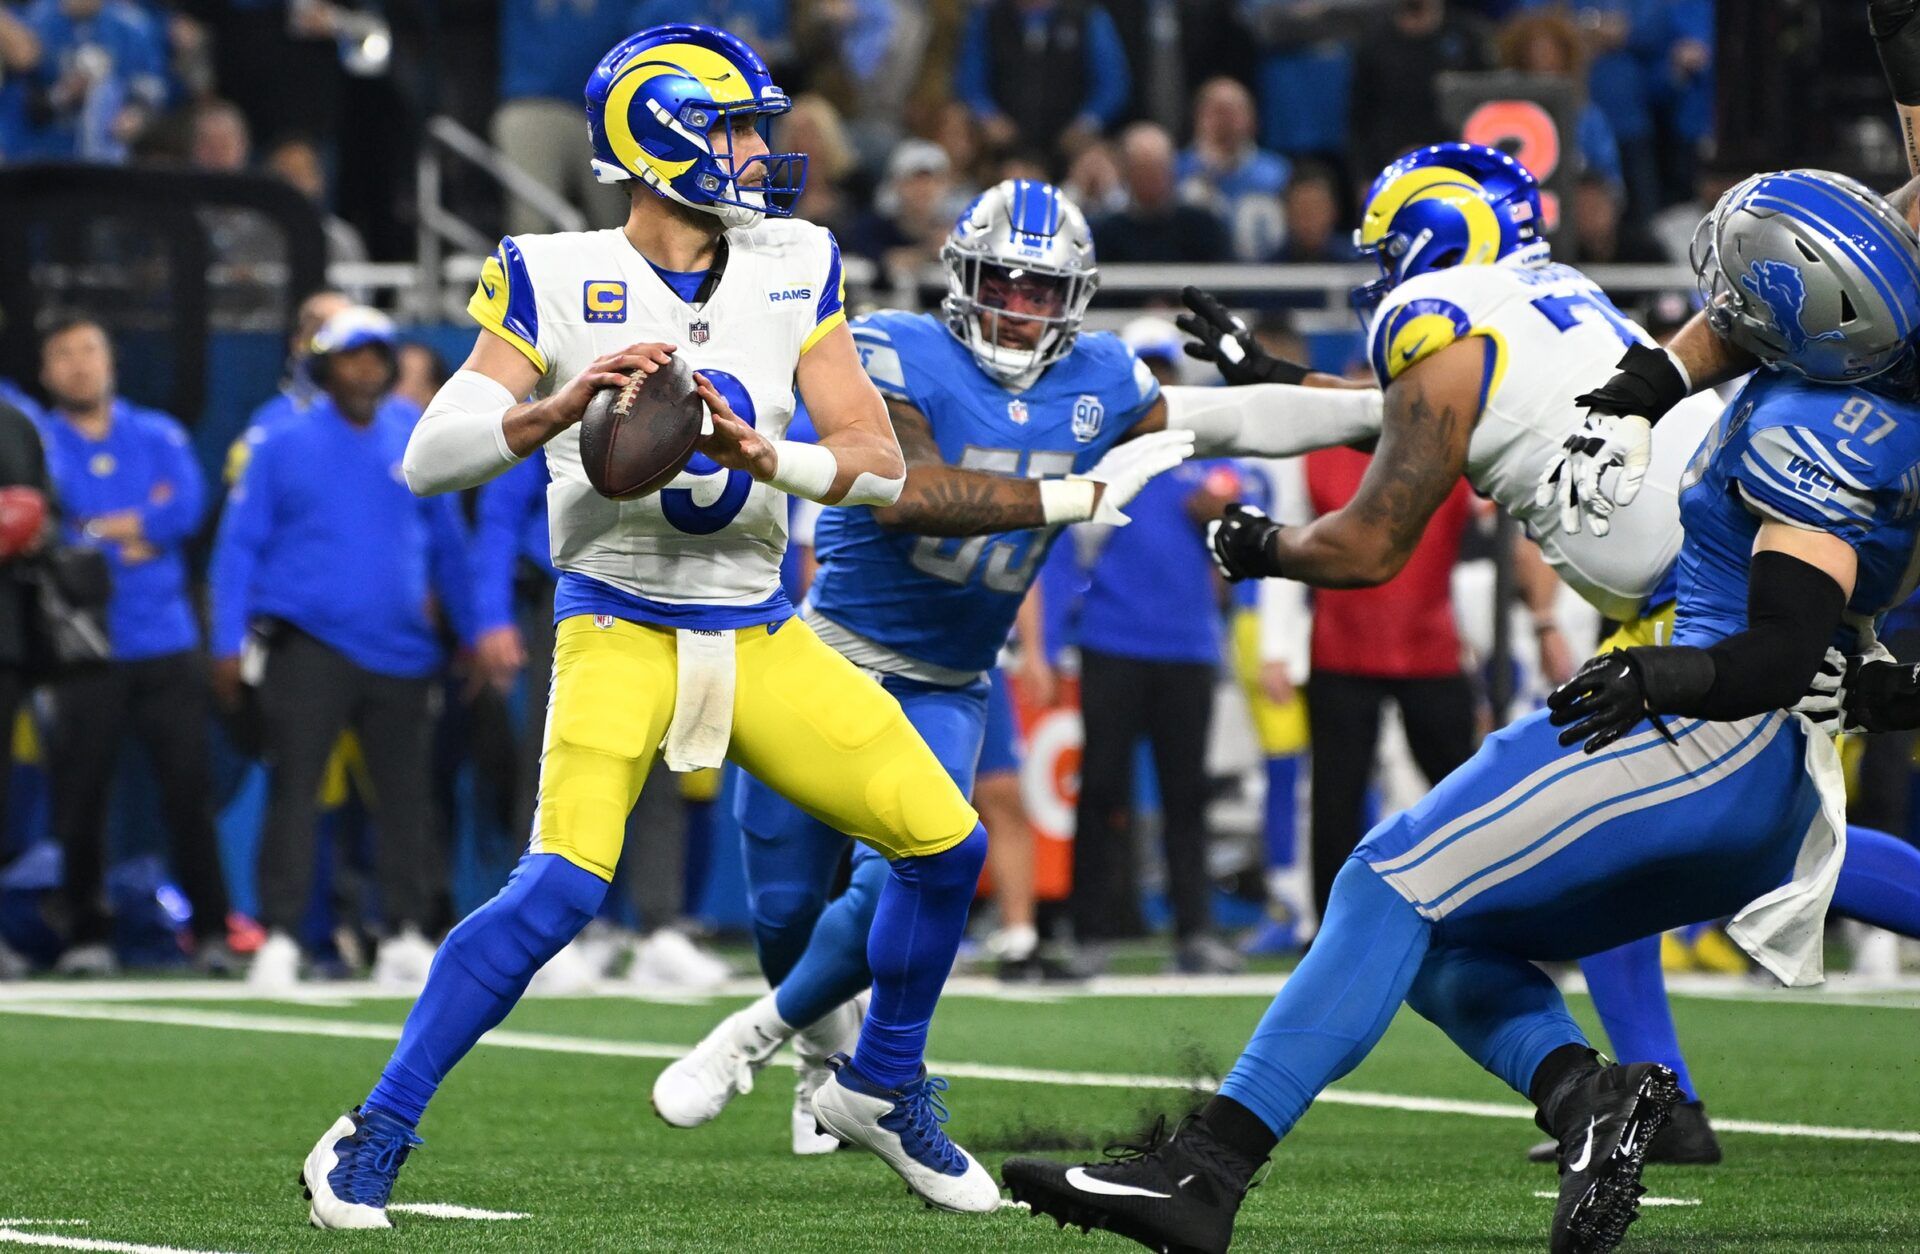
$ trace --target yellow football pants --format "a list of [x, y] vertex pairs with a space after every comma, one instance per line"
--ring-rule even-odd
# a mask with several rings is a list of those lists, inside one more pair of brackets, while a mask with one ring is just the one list
[[[735, 702], [729, 758], [807, 813], [893, 858], [941, 853], [968, 838], [978, 817], [889, 692], [824, 643], [797, 617], [770, 631], [756, 626], [736, 632]], [[669, 629], [610, 619], [604, 628], [585, 615], [564, 619], [556, 630], [553, 678], [532, 850], [558, 855], [610, 881], [621, 850], [626, 823], [672, 719], [677, 687], [676, 637]]]

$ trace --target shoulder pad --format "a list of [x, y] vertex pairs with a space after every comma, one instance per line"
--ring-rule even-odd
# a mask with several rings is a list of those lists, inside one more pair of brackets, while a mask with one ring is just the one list
[[1421, 275], [1393, 289], [1375, 315], [1369, 333], [1369, 358], [1378, 384], [1384, 388], [1413, 365], [1453, 343], [1482, 331], [1488, 313], [1517, 289], [1518, 277], [1509, 266], [1463, 266]]

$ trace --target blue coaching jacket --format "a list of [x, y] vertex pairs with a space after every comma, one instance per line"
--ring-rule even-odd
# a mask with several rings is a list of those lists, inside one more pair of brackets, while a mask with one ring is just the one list
[[440, 668], [442, 655], [433, 609], [436, 603], [463, 642], [473, 639], [474, 617], [465, 530], [453, 495], [415, 498], [401, 477], [400, 462], [420, 410], [402, 398], [386, 398], [365, 429], [347, 422], [330, 400], [321, 396], [307, 412], [249, 433], [250, 450], [221, 522], [210, 570], [212, 652], [219, 657], [237, 655], [251, 621], [262, 616], [285, 620], [370, 672], [399, 677], [425, 677]]

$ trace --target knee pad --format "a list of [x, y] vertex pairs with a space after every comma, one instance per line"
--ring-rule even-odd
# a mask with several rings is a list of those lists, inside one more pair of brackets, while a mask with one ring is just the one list
[[[889, 822], [895, 847], [880, 850], [889, 858], [914, 857], [943, 852], [962, 843], [972, 831], [980, 830], [978, 815], [930, 752], [922, 752], [895, 764], [872, 782], [874, 811]], [[984, 859], [985, 838], [982, 832], [980, 857]]]

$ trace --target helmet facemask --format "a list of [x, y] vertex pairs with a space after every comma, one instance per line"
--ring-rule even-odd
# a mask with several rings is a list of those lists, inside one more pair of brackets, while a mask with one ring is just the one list
[[1047, 367], [1070, 353], [1098, 282], [1093, 271], [1060, 269], [1037, 264], [1009, 265], [963, 250], [950, 241], [941, 252], [949, 273], [949, 293], [943, 306], [949, 327], [966, 344], [982, 368], [1007, 385], [1028, 387]]

